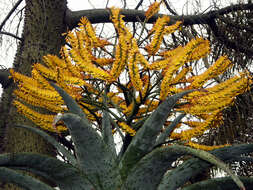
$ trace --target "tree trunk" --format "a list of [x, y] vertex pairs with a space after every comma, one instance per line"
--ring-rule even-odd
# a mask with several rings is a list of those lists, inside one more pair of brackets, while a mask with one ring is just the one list
[[[23, 74], [30, 75], [32, 66], [33, 63], [42, 62], [42, 57], [47, 54], [58, 54], [60, 49], [64, 42], [64, 40], [61, 34], [66, 31], [66, 25], [64, 22], [64, 18], [67, 6], [66, 0], [26, 0], [25, 14], [24, 27], [22, 36], [23, 40], [19, 45], [13, 66], [15, 70]], [[9, 152], [13, 153], [18, 152], [35, 152], [45, 154], [55, 155], [54, 149], [47, 144], [44, 140], [35, 134], [23, 129], [13, 127], [13, 125], [19, 123], [19, 124], [34, 125], [21, 115], [17, 113], [15, 107], [12, 106], [13, 95], [13, 91], [15, 88], [15, 84], [12, 84], [5, 88], [2, 95], [2, 99], [0, 105], [0, 152]], [[2, 184], [0, 189], [16, 189], [14, 186], [6, 185]]]

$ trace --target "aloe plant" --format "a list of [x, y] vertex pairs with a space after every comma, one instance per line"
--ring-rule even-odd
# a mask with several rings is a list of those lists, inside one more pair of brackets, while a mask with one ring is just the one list
[[[52, 85], [58, 92], [64, 100], [69, 111], [56, 119], [63, 121], [67, 126], [75, 146], [76, 155], [75, 156], [68, 151], [51, 136], [39, 129], [33, 127], [18, 125], [34, 132], [42, 136], [67, 158], [68, 163], [48, 156], [31, 153], [9, 153], [0, 155], [0, 180], [6, 182], [15, 184], [26, 189], [37, 189], [50, 190], [54, 188], [35, 178], [19, 171], [27, 171], [45, 179], [51, 182], [57, 186], [62, 190], [128, 190], [143, 189], [152, 190], [156, 189], [161, 190], [175, 190], [180, 187], [186, 190], [203, 189], [238, 189], [238, 185], [242, 189], [251, 189], [253, 185], [252, 178], [240, 178], [232, 174], [225, 164], [234, 161], [242, 154], [253, 152], [253, 144], [248, 144], [229, 146], [221, 148], [208, 152], [195, 149], [175, 143], [168, 146], [161, 146], [165, 135], [169, 135], [170, 131], [165, 131], [159, 136], [161, 128], [169, 113], [175, 105], [177, 100], [191, 91], [188, 91], [168, 97], [148, 118], [137, 132], [127, 149], [123, 154], [116, 154], [110, 122], [110, 116], [105, 109], [104, 111], [102, 136], [92, 127], [77, 103], [63, 90], [52, 82]], [[185, 186], [186, 181], [214, 165], [220, 167], [226, 171], [231, 177], [225, 177], [217, 179], [211, 179], [198, 183]], [[173, 169], [172, 166], [173, 162], [185, 155], [193, 155], [194, 158], [189, 159], [179, 166]], [[180, 116], [170, 125], [174, 125], [184, 116]]]

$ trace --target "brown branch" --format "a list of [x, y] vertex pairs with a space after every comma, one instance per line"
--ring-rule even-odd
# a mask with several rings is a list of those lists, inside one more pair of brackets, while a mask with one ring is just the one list
[[5, 18], [2, 22], [0, 26], [0, 31], [1, 31], [7, 21], [14, 12], [16, 9], [20, 4], [23, 0], [19, 0], [12, 8], [8, 14], [7, 14]]
[[[234, 11], [245, 10], [253, 10], [253, 4], [252, 3], [248, 4], [242, 4], [232, 5], [218, 10], [207, 12], [209, 13], [194, 15], [180, 16], [166, 15], [171, 17], [171, 22], [168, 24], [172, 24], [179, 20], [183, 20], [184, 21], [183, 25], [188, 26], [188, 25], [203, 24], [208, 24], [210, 20], [213, 20], [219, 17], [219, 16], [227, 14]], [[67, 10], [65, 20], [70, 30], [77, 26], [78, 23], [81, 17], [87, 17], [91, 23], [95, 24], [96, 23], [107, 23], [111, 22], [110, 17], [110, 10], [108, 9], [93, 9], [89, 10], [73, 11]], [[126, 9], [121, 9], [121, 14], [124, 15], [124, 21], [127, 22], [137, 22], [144, 21], [145, 17], [145, 11]], [[162, 14], [157, 14], [155, 15], [149, 19], [147, 23], [152, 23], [156, 21], [158, 17], [160, 17], [165, 16]]]

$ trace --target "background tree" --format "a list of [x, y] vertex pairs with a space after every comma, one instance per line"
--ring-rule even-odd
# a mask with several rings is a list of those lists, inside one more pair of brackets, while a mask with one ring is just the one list
[[[41, 1], [31, 0], [25, 2], [25, 11], [24, 28], [13, 66], [15, 70], [25, 74], [30, 75], [31, 69], [31, 64], [37, 62], [41, 62], [42, 56], [49, 53], [54, 54], [58, 54], [60, 48], [63, 44], [63, 38], [61, 34], [76, 26], [81, 16], [87, 16], [92, 23], [101, 23], [110, 22], [108, 10], [94, 10], [73, 12], [67, 9], [66, 1]], [[246, 48], [236, 47], [241, 44], [231, 44], [235, 36], [241, 40], [245, 34], [251, 35], [250, 27], [251, 21], [251, 14], [253, 5], [250, 3], [232, 5], [220, 10], [217, 6], [211, 10], [206, 11], [204, 14], [200, 13], [196, 13], [196, 15], [183, 16], [183, 25], [187, 27], [182, 32], [172, 37], [173, 43], [164, 42], [170, 47], [181, 44], [185, 44], [191, 36], [197, 36], [195, 26], [205, 26], [209, 32], [207, 36], [217, 47], [219, 51], [213, 51], [214, 59], [218, 57], [217, 52], [223, 54], [222, 50], [229, 49], [226, 51], [237, 52], [233, 55], [241, 54], [241, 60], [247, 58], [244, 66], [250, 63], [250, 55], [249, 57], [250, 48]], [[28, 122], [21, 116], [16, 114], [15, 108], [11, 106], [12, 99], [11, 95], [14, 89], [14, 84], [7, 77], [6, 72], [2, 69], [1, 76], [1, 82], [5, 89], [2, 96], [1, 109], [1, 133], [2, 139], [1, 148], [3, 152], [34, 151], [49, 152], [53, 150], [47, 146], [41, 139], [24, 130], [18, 129], [18, 130], [11, 127], [14, 123], [13, 118], [18, 122]], [[139, 27], [137, 22], [145, 20], [144, 11], [138, 11], [143, 2], [136, 2], [136, 10], [123, 10], [122, 12], [125, 16], [125, 20], [129, 22], [133, 22], [133, 30]], [[225, 35], [228, 39], [216, 35], [220, 29], [227, 32], [239, 32], [235, 35], [229, 34]], [[176, 16], [171, 15], [171, 23], [182, 19], [182, 15]], [[172, 12], [167, 14], [175, 14], [167, 2], [167, 9]], [[156, 21], [158, 14], [149, 20], [150, 23]], [[236, 63], [241, 63], [241, 61], [234, 58]], [[236, 30], [233, 28], [237, 27], [240, 22], [239, 29]], [[3, 35], [4, 33], [1, 25], [0, 30]], [[126, 146], [129, 143], [126, 137]], [[249, 47], [252, 46], [252, 43], [248, 43]], [[181, 35], [187, 32], [187, 35]], [[240, 16], [241, 20], [237, 17]], [[227, 19], [231, 17], [232, 19]]]

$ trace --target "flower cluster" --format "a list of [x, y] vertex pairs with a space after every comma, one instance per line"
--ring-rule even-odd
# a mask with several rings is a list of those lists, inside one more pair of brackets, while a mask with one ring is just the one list
[[[28, 77], [12, 70], [11, 75], [19, 88], [14, 92], [16, 99], [13, 103], [19, 112], [27, 117], [40, 127], [50, 131], [63, 131], [67, 129], [62, 125], [52, 125], [54, 116], [69, 111], [61, 97], [48, 82], [50, 80], [65, 90], [80, 106], [92, 124], [99, 130], [101, 129], [102, 109], [109, 112], [114, 130], [120, 129], [127, 134], [134, 136], [143, 123], [167, 96], [188, 90], [195, 89], [195, 90], [179, 100], [164, 125], [165, 129], [171, 122], [172, 115], [176, 112], [185, 113], [190, 120], [185, 119], [177, 125], [177, 132], [173, 132], [168, 139], [178, 139], [190, 146], [209, 150], [221, 146], [214, 146], [210, 147], [197, 144], [192, 140], [204, 134], [208, 129], [218, 127], [222, 124], [222, 110], [231, 105], [237, 95], [244, 93], [252, 83], [251, 79], [248, 74], [244, 72], [225, 81], [209, 86], [211, 80], [224, 73], [232, 64], [226, 56], [221, 57], [203, 73], [199, 75], [193, 72], [189, 62], [196, 61], [208, 55], [210, 51], [209, 41], [200, 37], [196, 37], [186, 44], [172, 49], [161, 50], [162, 42], [165, 36], [181, 28], [182, 22], [170, 23], [170, 18], [166, 16], [157, 19], [148, 35], [142, 39], [147, 39], [145, 49], [141, 44], [139, 40], [135, 38], [125, 23], [119, 9], [111, 8], [111, 20], [118, 35], [114, 43], [96, 36], [96, 30], [87, 18], [82, 18], [78, 29], [66, 33], [66, 41], [72, 48], [63, 47], [60, 53], [61, 57], [53, 55], [46, 55], [43, 60], [44, 64], [37, 63], [33, 64], [32, 76]], [[158, 12], [160, 3], [154, 3], [146, 13], [147, 20]], [[104, 95], [108, 100], [107, 105], [103, 101]], [[42, 114], [41, 110], [45, 111], [49, 114]]]

